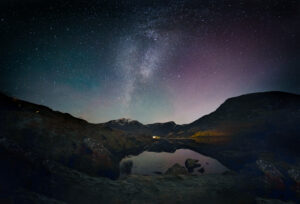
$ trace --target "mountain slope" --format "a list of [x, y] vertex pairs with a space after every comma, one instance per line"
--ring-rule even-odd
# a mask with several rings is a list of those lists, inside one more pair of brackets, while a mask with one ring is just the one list
[[179, 130], [180, 126], [181, 125], [178, 125], [174, 122], [173, 121], [162, 123], [157, 123], [149, 124], [145, 125], [135, 120], [128, 119], [124, 118], [123, 118], [116, 120], [112, 120], [106, 123], [102, 123], [101, 125], [131, 133], [147, 134], [153, 136], [153, 135], [160, 136], [164, 136], [173, 131]]
[[10, 144], [18, 145], [26, 152], [31, 152], [44, 159], [57, 161], [64, 165], [89, 174], [109, 177], [114, 178], [118, 177], [119, 161], [122, 157], [131, 152], [139, 151], [146, 145], [152, 141], [151, 137], [137, 134], [134, 135], [100, 125], [91, 124], [83, 120], [79, 119], [67, 114], [54, 111], [46, 107], [30, 103], [0, 94], [0, 130], [1, 134], [0, 139], [7, 141]]
[[191, 136], [199, 131], [207, 131], [205, 132], [214, 131], [225, 135], [232, 134], [236, 134], [250, 130], [254, 128], [258, 131], [262, 131], [268, 129], [269, 132], [288, 130], [292, 130], [299, 126], [298, 125], [300, 120], [300, 95], [281, 92], [264, 92], [258, 93], [244, 95], [228, 99], [215, 111], [191, 123], [184, 126], [173, 135], [178, 136]]

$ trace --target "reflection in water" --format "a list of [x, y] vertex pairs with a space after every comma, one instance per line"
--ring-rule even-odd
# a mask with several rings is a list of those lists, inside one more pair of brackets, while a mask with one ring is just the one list
[[[172, 166], [177, 163], [181, 165], [181, 166], [185, 166], [185, 161], [188, 159], [196, 159], [201, 166], [194, 169], [193, 174], [197, 174], [199, 175], [203, 173], [209, 173], [207, 174], [216, 173], [220, 173], [224, 172], [228, 169], [221, 164], [221, 163], [214, 159], [203, 155], [191, 150], [187, 149], [177, 149], [174, 153], [162, 152], [156, 153], [158, 152], [150, 152], [146, 151], [136, 156], [130, 156], [123, 158], [120, 163], [121, 169], [130, 161], [132, 161], [131, 172], [132, 174], [149, 175], [164, 173]], [[126, 173], [127, 172], [131, 170], [126, 169]]]

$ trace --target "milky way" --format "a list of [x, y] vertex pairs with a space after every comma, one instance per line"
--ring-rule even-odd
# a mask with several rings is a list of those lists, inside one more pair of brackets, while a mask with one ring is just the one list
[[297, 1], [236, 1], [232, 2], [226, 1], [152, 1], [148, 3], [137, 1], [92, 1], [88, 3], [81, 1], [27, 1], [2, 2], [0, 18], [1, 39], [0, 90], [6, 94], [46, 106], [97, 123], [124, 117], [136, 119], [144, 123], [172, 121], [179, 123], [187, 123], [213, 111], [227, 98], [247, 93], [274, 90], [300, 93], [298, 48], [299, 40], [298, 34], [299, 8]]

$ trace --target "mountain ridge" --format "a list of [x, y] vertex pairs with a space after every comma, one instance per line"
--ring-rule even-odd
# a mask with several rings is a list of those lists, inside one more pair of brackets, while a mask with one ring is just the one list
[[[162, 136], [171, 136], [178, 135], [179, 132], [186, 131], [197, 126], [202, 126], [203, 130], [209, 129], [209, 127], [205, 127], [206, 120], [211, 120], [212, 116], [222, 120], [222, 117], [227, 117], [228, 120], [237, 120], [241, 117], [246, 117], [250, 118], [255, 114], [262, 114], [265, 112], [273, 111], [282, 109], [286, 110], [290, 110], [299, 108], [300, 100], [300, 95], [298, 94], [291, 93], [279, 91], [267, 91], [265, 92], [259, 92], [246, 94], [233, 97], [227, 99], [214, 111], [208, 114], [203, 116], [196, 120], [190, 123], [181, 125], [177, 124], [173, 121], [162, 123], [154, 123], [145, 125], [135, 120], [136, 122], [135, 126], [123, 124], [119, 125], [110, 121], [106, 123], [102, 123], [103, 125], [129, 132], [136, 132], [155, 135]], [[196, 131], [190, 131], [190, 136]], [[223, 118], [224, 121], [227, 118]], [[185, 136], [189, 136], [186, 133]], [[236, 113], [234, 112], [239, 111]]]

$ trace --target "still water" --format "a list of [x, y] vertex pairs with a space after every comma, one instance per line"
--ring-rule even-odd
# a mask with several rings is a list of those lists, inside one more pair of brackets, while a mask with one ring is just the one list
[[[128, 156], [122, 159], [120, 163], [121, 168], [126, 162], [132, 160], [131, 174], [148, 175], [162, 174], [166, 172], [172, 166], [177, 163], [184, 167], [186, 159], [196, 159], [201, 166], [194, 169], [193, 174], [199, 175], [203, 174], [207, 174], [222, 173], [229, 169], [224, 166], [218, 161], [210, 157], [208, 157], [194, 151], [187, 149], [177, 149], [174, 153], [164, 152], [151, 152], [145, 151], [138, 155], [134, 156]], [[202, 167], [204, 171], [199, 172]]]

